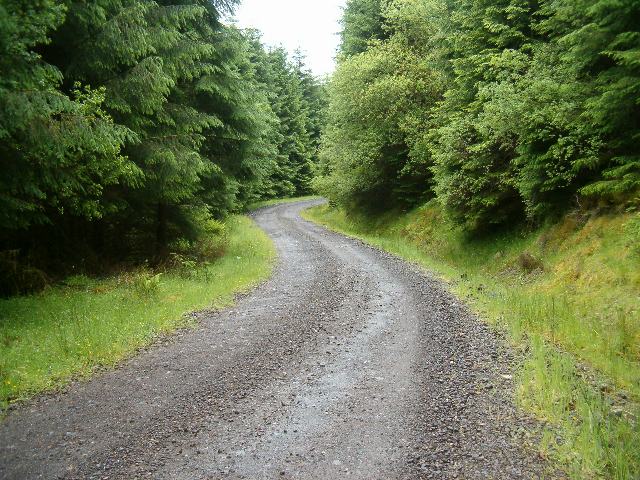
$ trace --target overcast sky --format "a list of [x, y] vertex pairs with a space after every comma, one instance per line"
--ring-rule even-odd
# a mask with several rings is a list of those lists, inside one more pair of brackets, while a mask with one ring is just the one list
[[334, 68], [334, 59], [339, 41], [338, 33], [340, 29], [339, 20], [346, 0], [242, 0], [241, 4], [236, 11], [235, 18], [241, 28], [255, 28], [262, 31], [264, 44], [274, 46], [281, 45], [291, 52], [299, 47], [307, 56], [307, 64], [316, 75], [330, 74]]

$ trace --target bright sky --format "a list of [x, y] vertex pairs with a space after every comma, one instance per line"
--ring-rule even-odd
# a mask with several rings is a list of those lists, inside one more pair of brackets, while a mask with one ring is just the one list
[[316, 76], [332, 73], [335, 67], [334, 60], [339, 42], [340, 20], [346, 0], [243, 0], [234, 15], [240, 28], [255, 28], [262, 31], [264, 43], [271, 46], [283, 45], [291, 54], [299, 47], [307, 57], [307, 64]]

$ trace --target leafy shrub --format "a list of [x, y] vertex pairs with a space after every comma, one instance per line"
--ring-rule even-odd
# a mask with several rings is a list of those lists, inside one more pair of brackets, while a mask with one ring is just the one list
[[174, 253], [181, 254], [186, 254], [192, 251], [193, 247], [193, 243], [185, 238], [179, 238], [170, 243], [169, 248], [172, 256]]
[[160, 288], [162, 273], [155, 274], [145, 271], [143, 271], [133, 277], [131, 286], [136, 296], [148, 299], [157, 296]]
[[226, 232], [226, 228], [224, 223], [216, 219], [210, 218], [205, 223], [203, 227], [204, 233], [211, 235], [223, 236]]
[[192, 257], [188, 255], [184, 255], [179, 253], [171, 253], [169, 265], [172, 270], [176, 272], [180, 275], [186, 278], [190, 278], [194, 277], [198, 267], [198, 262]]
[[212, 218], [208, 218], [200, 224], [198, 239], [194, 243], [190, 253], [200, 262], [217, 259], [224, 255], [228, 241], [226, 232], [225, 223]]

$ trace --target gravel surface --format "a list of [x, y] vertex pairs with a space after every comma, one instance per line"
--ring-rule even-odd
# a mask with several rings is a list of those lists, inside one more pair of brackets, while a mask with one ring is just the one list
[[382, 479], [497, 479], [542, 478], [545, 462], [523, 447], [530, 426], [511, 405], [511, 358], [495, 335], [432, 277], [401, 260], [300, 219], [299, 212], [318, 200], [263, 208], [253, 216], [276, 243], [280, 258], [274, 276], [251, 294], [241, 297], [234, 308], [203, 316], [199, 327], [167, 339], [114, 370], [73, 386], [65, 393], [39, 398], [14, 410], [0, 426], [0, 478], [177, 479], [343, 478]]

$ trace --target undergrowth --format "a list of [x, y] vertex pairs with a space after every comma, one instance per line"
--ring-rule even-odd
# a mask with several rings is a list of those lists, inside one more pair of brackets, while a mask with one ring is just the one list
[[640, 216], [636, 213], [611, 216], [568, 215], [560, 222], [532, 232], [510, 232], [474, 240], [467, 237], [444, 218], [438, 205], [433, 202], [408, 213], [390, 213], [375, 218], [352, 214], [327, 206], [316, 207], [303, 213], [307, 218], [423, 265], [447, 280], [453, 291], [466, 299], [482, 317], [508, 331], [516, 347], [528, 353], [520, 370], [517, 398], [520, 405], [550, 425], [541, 444], [542, 452], [562, 463], [572, 478], [640, 479], [640, 427], [638, 423], [640, 395], [640, 230]]
[[[231, 217], [225, 227], [224, 247], [219, 239], [206, 239], [197, 245], [176, 247], [181, 253], [172, 254], [172, 263], [160, 271], [143, 268], [100, 280], [79, 276], [69, 278], [63, 284], [32, 295], [0, 300], [0, 407], [40, 392], [56, 389], [76, 378], [88, 375], [98, 367], [113, 365], [150, 343], [158, 336], [192, 324], [195, 320], [188, 312], [210, 308], [215, 309], [232, 304], [235, 293], [245, 290], [268, 276], [271, 271], [275, 250], [269, 238], [246, 217]], [[186, 253], [190, 247], [195, 248], [193, 255]], [[216, 256], [210, 261], [203, 261], [206, 256]]]

